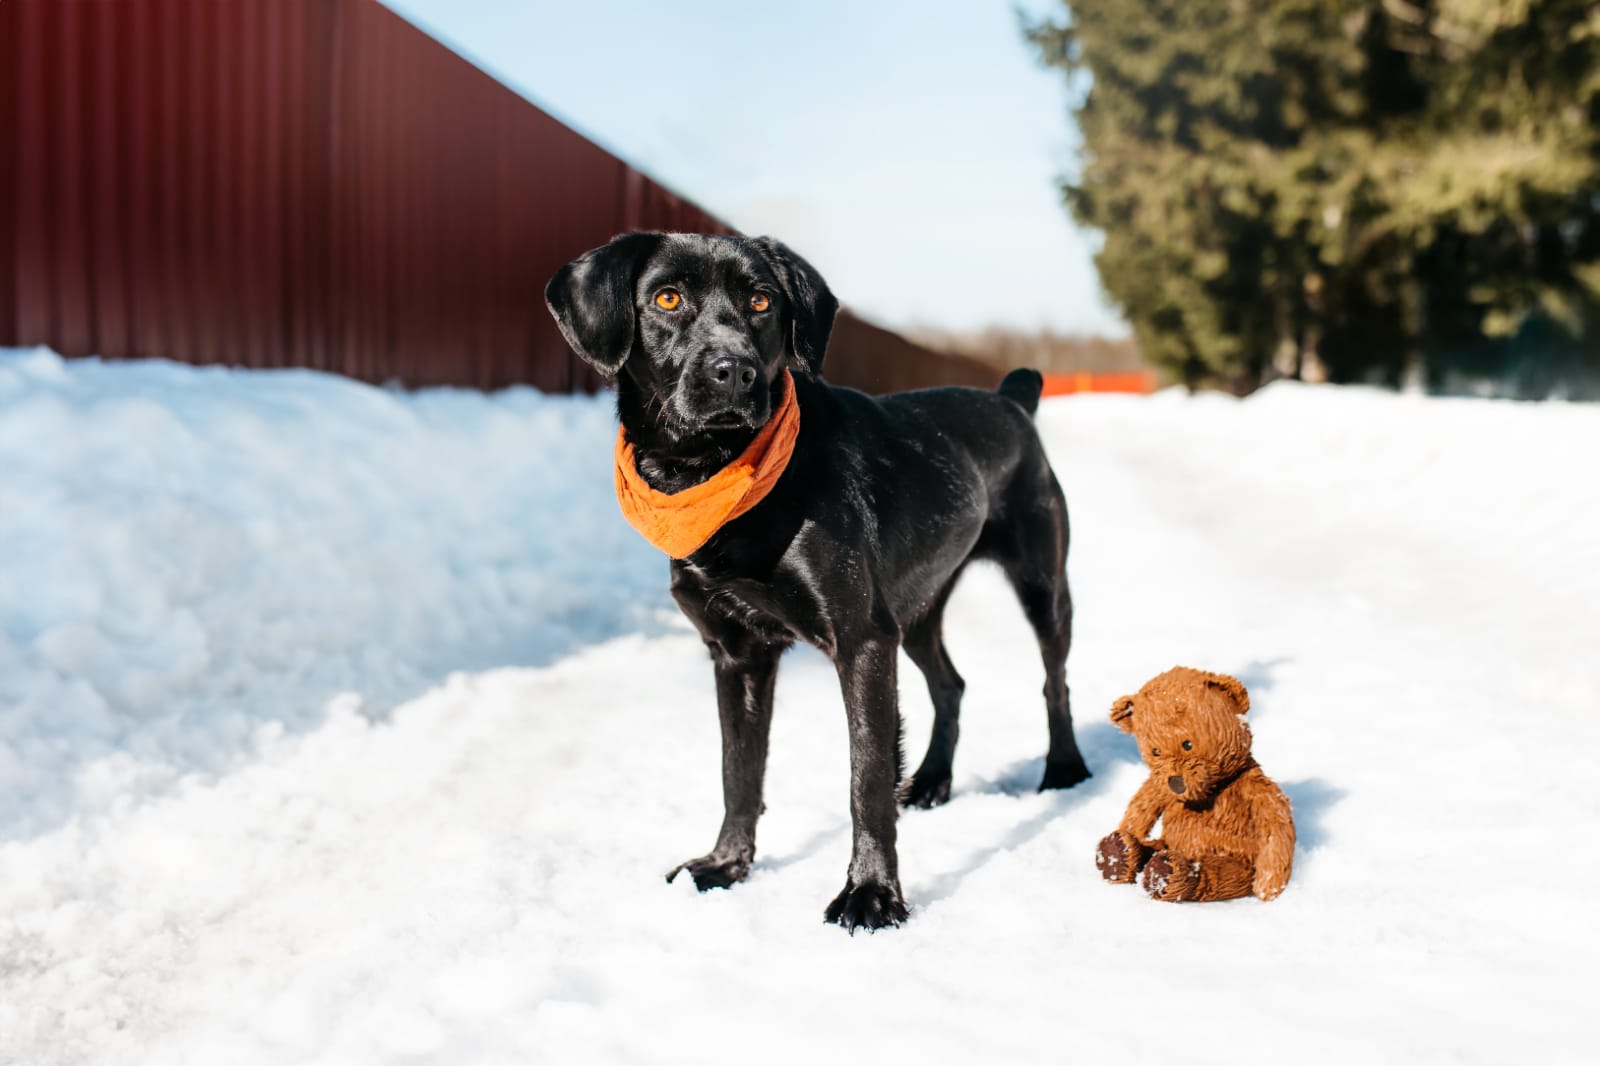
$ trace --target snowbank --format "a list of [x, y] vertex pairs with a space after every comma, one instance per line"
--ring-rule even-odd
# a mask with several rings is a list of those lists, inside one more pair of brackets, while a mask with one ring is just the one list
[[[1036, 650], [1002, 579], [982, 569], [966, 578], [948, 613], [950, 652], [968, 683], [953, 802], [901, 819], [901, 865], [914, 920], [901, 930], [851, 939], [819, 920], [849, 857], [845, 728], [833, 670], [814, 652], [792, 653], [780, 681], [761, 851], [749, 883], [704, 897], [660, 872], [711, 845], [720, 813], [716, 714], [704, 651], [680, 623], [662, 621], [664, 566], [623, 527], [605, 483], [611, 424], [602, 401], [388, 394], [318, 377], [63, 363], [38, 354], [0, 362], [0, 549], [8, 690], [0, 736], [11, 752], [0, 867], [0, 1047], [26, 1063], [689, 1063], [738, 1055], [785, 1063], [891, 1055], [932, 1062], [1584, 1061], [1591, 1047], [1585, 965], [1597, 942], [1590, 897], [1600, 865], [1581, 832], [1600, 812], [1590, 754], [1600, 743], [1600, 491], [1589, 467], [1600, 448], [1600, 411], [1279, 387], [1243, 402], [1215, 397], [1080, 397], [1047, 402], [1039, 418], [1073, 508], [1078, 635], [1069, 670], [1091, 781], [1067, 793], [1034, 794], [1046, 735]], [[1301, 840], [1293, 883], [1279, 901], [1169, 907], [1099, 882], [1091, 853], [1143, 776], [1132, 743], [1104, 720], [1111, 699], [1177, 661], [1238, 673], [1252, 688], [1257, 755], [1294, 799]], [[902, 694], [914, 758], [932, 717], [918, 676], [902, 662]], [[459, 666], [447, 680], [381, 716], [370, 709]]]
[[68, 362], [39, 351], [0, 355], [0, 783], [0, 838], [163, 789], [184, 772], [223, 770], [251, 748], [254, 730], [268, 722], [296, 730], [316, 725], [330, 696], [351, 689], [373, 717], [457, 670], [548, 662], [575, 646], [641, 627], [670, 605], [659, 580], [664, 567], [616, 516], [609, 488], [609, 445], [615, 421], [605, 398], [552, 398], [521, 388], [490, 397], [451, 389], [404, 395], [313, 372], [243, 372], [159, 363]]

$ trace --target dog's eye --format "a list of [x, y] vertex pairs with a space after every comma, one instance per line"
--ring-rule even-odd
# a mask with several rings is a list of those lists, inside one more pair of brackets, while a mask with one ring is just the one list
[[1182, 743], [1182, 747], [1184, 751], [1192, 750], [1193, 746], [1191, 740], [1184, 740]]
[[654, 302], [658, 308], [669, 311], [677, 309], [681, 305], [682, 297], [680, 293], [672, 289], [663, 289], [655, 295]]
[[768, 309], [770, 305], [770, 300], [768, 296], [759, 292], [755, 292], [750, 299], [750, 305], [751, 309], [757, 312], [762, 312]]

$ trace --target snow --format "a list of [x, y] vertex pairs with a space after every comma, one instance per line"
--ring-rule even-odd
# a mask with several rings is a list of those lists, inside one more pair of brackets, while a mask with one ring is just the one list
[[550, 662], [572, 648], [651, 625], [673, 606], [659, 585], [663, 568], [612, 515], [608, 453], [589, 445], [615, 431], [613, 419], [600, 403], [515, 390], [491, 398], [447, 389], [406, 396], [311, 372], [246, 373], [154, 363], [65, 362], [36, 351], [0, 360], [0, 728], [0, 778], [17, 784], [0, 792], [0, 833], [47, 828], [69, 816], [165, 791], [184, 772], [221, 772], [249, 753], [256, 731], [275, 722], [294, 732], [318, 725], [328, 697], [354, 689], [375, 713], [459, 669]]
[[[790, 1063], [889, 1054], [933, 1062], [1192, 1061], [1592, 1062], [1585, 965], [1598, 945], [1591, 901], [1600, 865], [1583, 832], [1600, 812], [1591, 753], [1600, 749], [1599, 410], [1276, 386], [1252, 398], [1086, 396], [1047, 401], [1038, 418], [1072, 505], [1078, 641], [1069, 664], [1080, 739], [1096, 777], [1068, 793], [1035, 794], [1045, 739], [1042, 675], [1026, 625], [997, 573], [973, 570], [947, 615], [951, 655], [968, 682], [953, 802], [900, 820], [900, 867], [914, 917], [903, 929], [851, 938], [820, 920], [849, 859], [846, 735], [834, 671], [809, 649], [784, 660], [758, 859], [748, 883], [705, 896], [661, 873], [710, 846], [721, 813], [716, 715], [705, 652], [669, 606], [664, 561], [627, 528], [610, 497], [611, 412], [604, 398], [384, 392], [321, 375], [72, 361], [27, 351], [0, 357], [0, 1063], [672, 1063], [739, 1057]], [[1293, 798], [1300, 838], [1293, 881], [1278, 901], [1169, 906], [1099, 880], [1092, 853], [1144, 776], [1131, 741], [1105, 720], [1111, 700], [1176, 662], [1236, 673], [1250, 686], [1256, 755]], [[900, 685], [914, 760], [932, 719], [919, 676], [903, 659]]]

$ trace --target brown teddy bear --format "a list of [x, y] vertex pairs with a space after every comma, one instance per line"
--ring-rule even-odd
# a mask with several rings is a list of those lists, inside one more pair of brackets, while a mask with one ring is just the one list
[[[1151, 772], [1130, 803], [1119, 828], [1099, 842], [1095, 863], [1107, 881], [1130, 884], [1143, 873], [1142, 886], [1155, 899], [1175, 902], [1225, 900], [1253, 894], [1264, 901], [1276, 898], [1288, 884], [1296, 838], [1289, 799], [1251, 757], [1251, 733], [1244, 719], [1250, 703], [1244, 684], [1232, 677], [1179, 666], [1151, 680], [1136, 695], [1117, 698], [1109, 715], [1114, 724], [1133, 735]], [[1146, 839], [1159, 819], [1163, 827], [1160, 838]]]

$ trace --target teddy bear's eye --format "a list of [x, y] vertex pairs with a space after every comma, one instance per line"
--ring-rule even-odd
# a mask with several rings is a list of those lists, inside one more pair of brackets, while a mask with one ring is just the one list
[[1184, 740], [1182, 743], [1182, 747], [1184, 751], [1192, 750], [1193, 746], [1191, 740]]
[[1152, 747], [1151, 752], [1152, 757], [1160, 758], [1160, 753], [1159, 748]]

